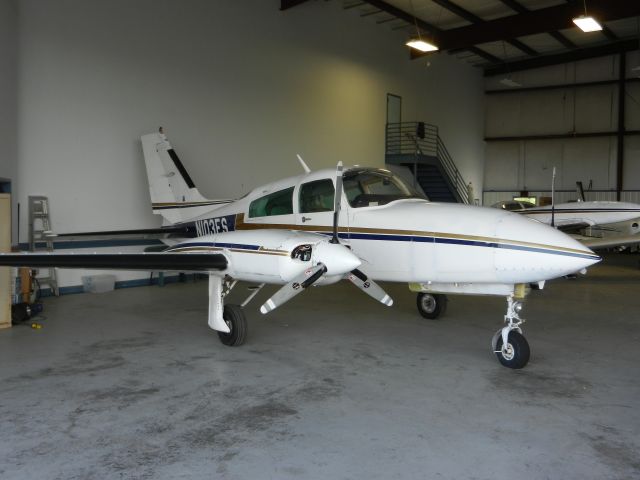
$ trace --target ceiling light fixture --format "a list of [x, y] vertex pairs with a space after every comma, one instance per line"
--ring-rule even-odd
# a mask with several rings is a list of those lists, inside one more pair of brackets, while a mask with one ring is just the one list
[[415, 13], [412, 0], [409, 0], [409, 4], [411, 12], [414, 22], [416, 30], [417, 36], [411, 39], [404, 44], [409, 47], [424, 53], [440, 50], [435, 44], [429, 42], [422, 39], [421, 33]]
[[418, 38], [419, 39], [412, 39], [407, 42], [406, 45], [422, 52], [426, 52], [437, 51], [438, 47], [430, 43]]
[[516, 81], [509, 77], [505, 77], [500, 80], [499, 83], [505, 86], [514, 88], [517, 87], [522, 87], [522, 84]]
[[573, 23], [577, 26], [584, 32], [588, 32], [601, 31], [602, 27], [593, 17], [589, 16], [582, 15], [579, 17], [573, 18]]
[[600, 31], [603, 29], [599, 22], [593, 17], [587, 14], [586, 0], [583, 0], [584, 10], [584, 14], [579, 16], [580, 17], [573, 18], [573, 23], [580, 28], [584, 32], [588, 32]]

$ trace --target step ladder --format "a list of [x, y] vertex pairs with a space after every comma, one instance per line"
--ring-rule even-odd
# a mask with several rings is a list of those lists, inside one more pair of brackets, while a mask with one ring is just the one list
[[[54, 251], [53, 238], [47, 235], [51, 230], [51, 222], [48, 198], [44, 196], [28, 196], [28, 203], [29, 225], [29, 249], [31, 252]], [[41, 287], [46, 284], [51, 288], [55, 296], [59, 296], [56, 268], [39, 268], [37, 280]]]

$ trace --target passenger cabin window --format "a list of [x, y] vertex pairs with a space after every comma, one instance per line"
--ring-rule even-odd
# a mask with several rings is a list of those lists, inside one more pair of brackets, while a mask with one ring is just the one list
[[407, 185], [398, 177], [387, 171], [367, 170], [345, 172], [343, 179], [344, 191], [350, 206], [356, 208], [363, 207], [384, 205], [395, 200], [413, 198], [425, 198]]
[[300, 213], [307, 213], [333, 211], [334, 207], [334, 203], [335, 189], [332, 180], [328, 179], [324, 179], [302, 184], [300, 188], [299, 200], [300, 206]]
[[287, 189], [278, 191], [259, 198], [251, 202], [249, 209], [249, 216], [250, 218], [291, 214], [293, 213], [293, 187]]

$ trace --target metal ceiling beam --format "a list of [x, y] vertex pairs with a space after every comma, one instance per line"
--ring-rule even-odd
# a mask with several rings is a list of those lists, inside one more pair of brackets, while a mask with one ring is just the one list
[[518, 71], [571, 62], [635, 50], [639, 49], [639, 42], [637, 38], [631, 40], [621, 41], [594, 47], [578, 49], [569, 52], [553, 55], [542, 56], [530, 59], [506, 63], [485, 69], [484, 76], [491, 76], [507, 74]]
[[[436, 36], [444, 31], [423, 20], [415, 17], [409, 13], [394, 6], [382, 0], [364, 0], [369, 4], [381, 10], [407, 22], [412, 25], [416, 25], [421, 30], [432, 36]], [[501, 63], [502, 60], [474, 46], [468, 46], [463, 50], [467, 50], [484, 59], [493, 64]], [[423, 57], [423, 53], [418, 55], [412, 48], [411, 53], [411, 58]]]
[[282, 11], [289, 9], [304, 3], [308, 1], [309, 0], [281, 0], [281, 4], [280, 9]]
[[[558, 31], [552, 31], [548, 34], [565, 47], [570, 49], [577, 48], [577, 46]], [[519, 14], [524, 14], [529, 12], [529, 9], [523, 6], [515, 0], [500, 0], [503, 4], [510, 8], [514, 11]]]
[[441, 34], [442, 30], [429, 23], [410, 14], [382, 0], [365, 0], [365, 2], [381, 10], [405, 21], [413, 25], [417, 25], [417, 27], [431, 35]]
[[[527, 12], [481, 23], [438, 32], [435, 36], [434, 40], [442, 50], [458, 49], [489, 42], [511, 39], [518, 37], [560, 30], [575, 27], [571, 19], [585, 13], [582, 1], [569, 3]], [[640, 15], [640, 2], [625, 0], [589, 0], [588, 12], [602, 22]]]
[[[435, 3], [449, 11], [473, 24], [482, 24], [486, 23], [483, 19], [461, 7], [449, 0], [431, 0]], [[538, 52], [522, 42], [515, 39], [507, 40], [511, 45], [525, 53], [532, 56], [538, 55]]]

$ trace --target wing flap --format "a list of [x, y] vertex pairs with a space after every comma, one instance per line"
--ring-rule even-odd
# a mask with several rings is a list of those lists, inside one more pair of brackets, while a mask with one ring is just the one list
[[44, 268], [49, 267], [124, 270], [170, 270], [193, 271], [219, 271], [227, 268], [227, 259], [223, 254], [200, 253], [163, 253], [113, 253], [105, 254], [97, 253], [93, 254], [57, 253], [37, 253], [0, 254], [0, 266], [6, 266]]

